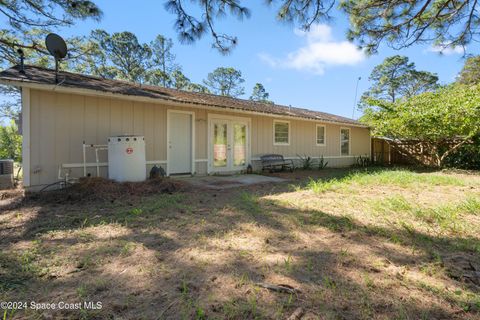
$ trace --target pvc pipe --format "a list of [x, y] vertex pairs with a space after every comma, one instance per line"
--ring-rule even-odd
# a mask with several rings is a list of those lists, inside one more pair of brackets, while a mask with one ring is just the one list
[[83, 176], [86, 177], [86, 152], [85, 141], [83, 141], [83, 172], [84, 170]]
[[[65, 164], [61, 164], [62, 168], [83, 168], [84, 166], [88, 168], [89, 167], [96, 167], [97, 165], [96, 163], [92, 162], [90, 163], [75, 163]], [[101, 167], [109, 166], [108, 165], [108, 163], [106, 162], [100, 162], [97, 164]]]
[[95, 148], [96, 164], [96, 169], [97, 177], [101, 176], [100, 175], [100, 171], [98, 163], [99, 163], [98, 152], [98, 150], [99, 149]]
[[87, 175], [86, 155], [86, 148], [94, 148], [95, 150], [96, 163], [96, 167], [97, 177], [100, 176], [99, 161], [98, 154], [98, 150], [108, 150], [108, 145], [98, 145], [92, 144], [86, 145], [84, 140], [83, 143], [83, 176], [86, 177]]
[[[62, 168], [82, 168], [84, 165], [84, 163], [69, 163], [65, 164], [61, 164]], [[154, 160], [150, 161], [146, 161], [147, 166], [148, 165], [157, 164], [165, 164], [168, 162], [165, 160]], [[86, 168], [91, 167], [95, 167], [98, 165], [94, 162], [87, 163], [89, 162], [85, 163]], [[101, 167], [108, 167], [108, 162], [100, 162], [97, 164]]]

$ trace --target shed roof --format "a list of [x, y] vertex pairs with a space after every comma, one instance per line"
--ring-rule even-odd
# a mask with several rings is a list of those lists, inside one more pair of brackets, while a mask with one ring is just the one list
[[257, 102], [249, 100], [235, 98], [203, 93], [191, 92], [169, 88], [135, 83], [125, 81], [108, 79], [95, 76], [60, 71], [58, 75], [59, 79], [59, 83], [55, 84], [55, 70], [34, 66], [24, 66], [25, 73], [20, 73], [20, 67], [18, 65], [0, 72], [0, 82], [7, 83], [20, 83], [20, 85], [28, 86], [30, 84], [36, 84], [53, 86], [57, 85], [66, 88], [77, 88], [136, 97], [141, 97], [214, 107], [264, 113], [269, 114], [309, 119], [321, 121], [333, 122], [366, 127], [359, 122], [355, 120], [344, 117], [322, 112], [270, 103]]

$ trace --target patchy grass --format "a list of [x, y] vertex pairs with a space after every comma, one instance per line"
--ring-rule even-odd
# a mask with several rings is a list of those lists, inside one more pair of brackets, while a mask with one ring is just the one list
[[[70, 203], [34, 199], [0, 209], [0, 301], [70, 302], [102, 301], [102, 310], [12, 310], [1, 314], [6, 319], [21, 318], [112, 319], [286, 319], [300, 306], [305, 312], [304, 319], [383, 319], [387, 318], [406, 319], [478, 319], [480, 315], [480, 281], [475, 274], [480, 268], [480, 175], [457, 172], [416, 172], [405, 169], [387, 170], [378, 168], [365, 170], [329, 170], [282, 173], [282, 177], [293, 178], [289, 183], [214, 190], [199, 190], [110, 199]], [[279, 285], [288, 285], [299, 290], [297, 294], [276, 292], [258, 286], [258, 282]]]
[[317, 193], [339, 190], [341, 189], [350, 191], [361, 187], [372, 186], [395, 186], [403, 188], [419, 188], [423, 186], [473, 186], [477, 186], [480, 184], [475, 181], [466, 181], [460, 177], [455, 175], [447, 175], [439, 173], [425, 173], [421, 174], [411, 171], [403, 169], [391, 170], [377, 170], [366, 169], [355, 171], [339, 179], [335, 178], [325, 180], [323, 179], [316, 180], [311, 178], [307, 184], [307, 188]]

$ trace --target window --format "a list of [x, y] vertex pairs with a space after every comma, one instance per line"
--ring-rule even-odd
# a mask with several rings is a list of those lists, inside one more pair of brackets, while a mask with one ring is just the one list
[[289, 145], [289, 136], [290, 138], [289, 131], [289, 127], [290, 123], [287, 121], [278, 121], [274, 120], [274, 145]]
[[341, 154], [343, 156], [348, 156], [350, 153], [350, 129], [346, 128], [341, 128], [340, 140]]
[[319, 146], [325, 146], [326, 144], [326, 127], [323, 125], [318, 125], [317, 123], [316, 128], [316, 145]]

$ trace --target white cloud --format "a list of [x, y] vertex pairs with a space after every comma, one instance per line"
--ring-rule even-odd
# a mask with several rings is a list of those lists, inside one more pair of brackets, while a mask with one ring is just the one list
[[438, 45], [434, 45], [427, 49], [428, 52], [433, 52], [442, 54], [446, 55], [459, 54], [464, 54], [464, 48], [461, 46], [457, 46], [453, 47]]
[[314, 40], [326, 42], [331, 40], [332, 39], [331, 30], [332, 32], [331, 27], [325, 24], [316, 24], [312, 26], [308, 32], [300, 29], [294, 29], [294, 33], [298, 36], [307, 38], [309, 42], [316, 41]]
[[306, 44], [298, 49], [290, 53], [284, 58], [277, 58], [267, 53], [261, 53], [258, 55], [261, 60], [272, 67], [286, 68], [312, 72], [316, 74], [324, 74], [326, 67], [345, 65], [353, 65], [357, 64], [365, 59], [364, 53], [353, 44], [347, 41], [334, 41], [332, 34], [332, 30], [330, 26], [323, 24], [318, 24], [311, 27], [311, 29], [307, 32], [297, 29], [293, 30], [295, 34], [306, 39]]

